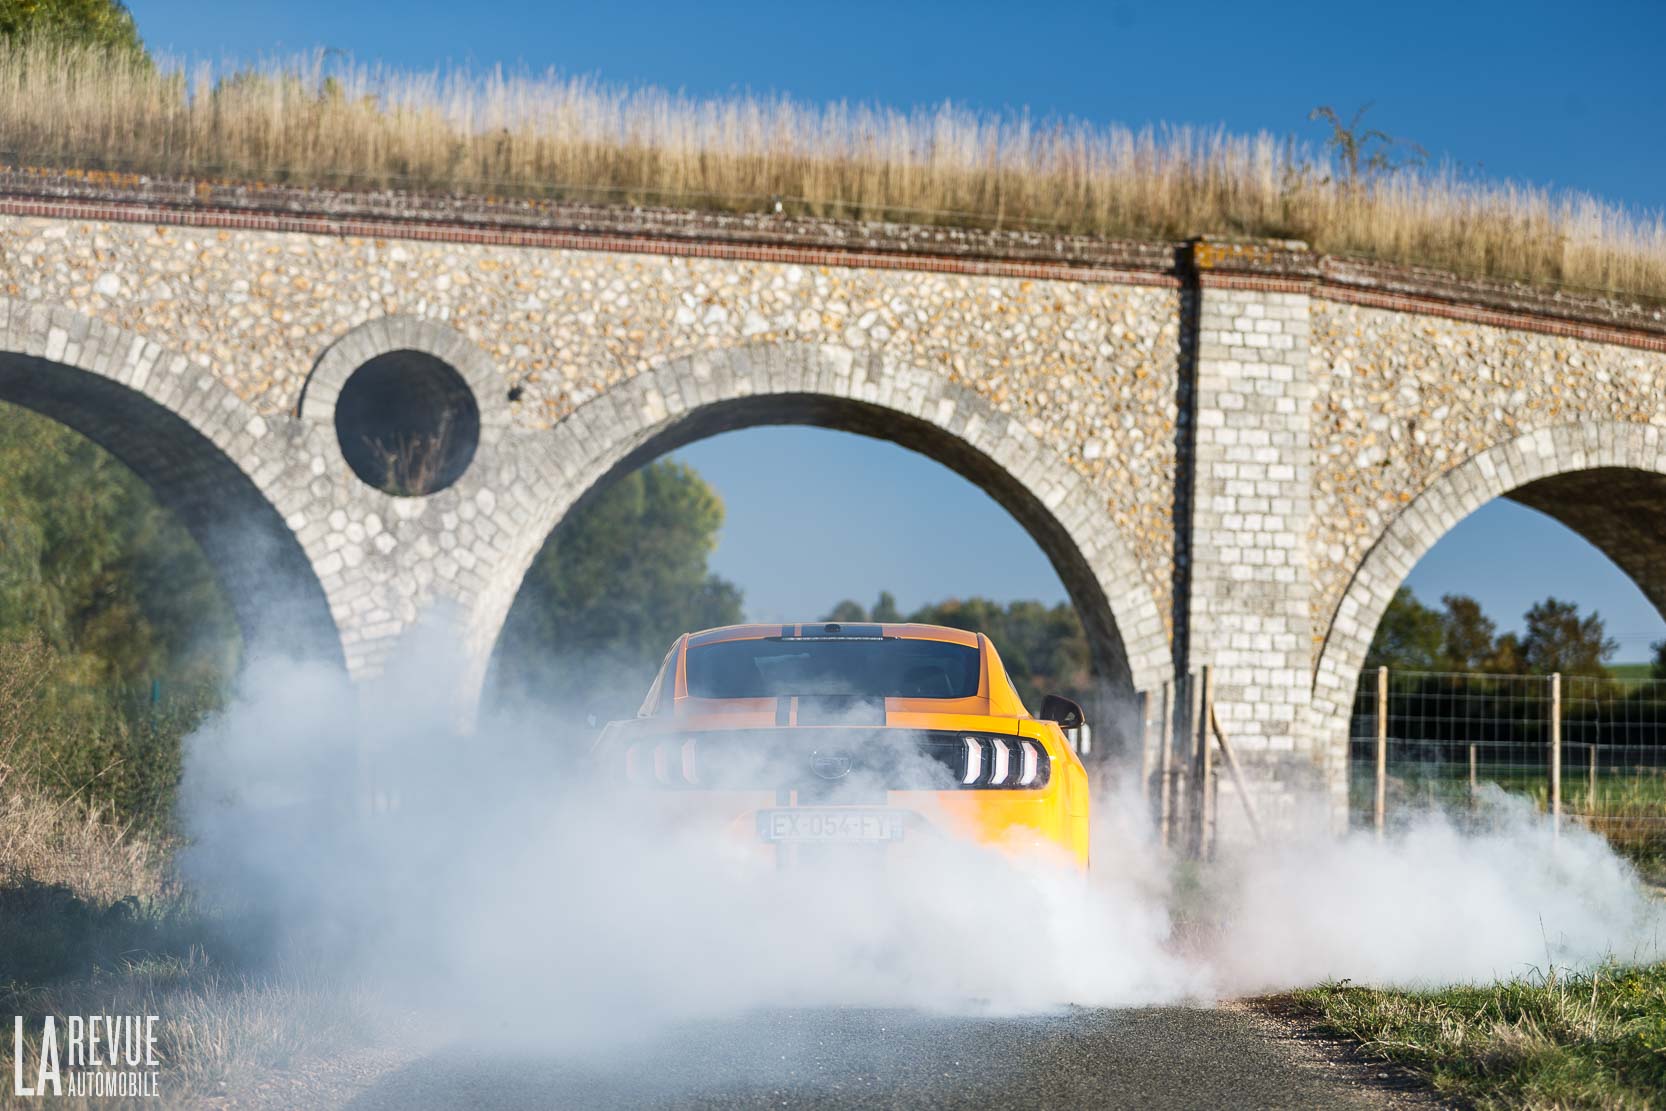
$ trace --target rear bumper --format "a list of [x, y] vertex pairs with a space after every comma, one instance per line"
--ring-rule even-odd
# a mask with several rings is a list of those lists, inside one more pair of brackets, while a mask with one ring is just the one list
[[[1015, 856], [1034, 855], [1067, 859], [1079, 868], [1087, 868], [1087, 816], [1067, 814], [1061, 792], [1050, 789], [1032, 792], [962, 790], [938, 792], [889, 791], [884, 798], [846, 805], [799, 799], [796, 792], [683, 792], [657, 795], [652, 802], [675, 812], [670, 817], [680, 828], [723, 832], [723, 842], [740, 851], [785, 862], [832, 853], [905, 854], [922, 844], [948, 839], [978, 844]], [[798, 815], [798, 836], [780, 836], [784, 818]], [[826, 827], [846, 826], [846, 835], [823, 836]], [[878, 833], [875, 824], [895, 827]]]

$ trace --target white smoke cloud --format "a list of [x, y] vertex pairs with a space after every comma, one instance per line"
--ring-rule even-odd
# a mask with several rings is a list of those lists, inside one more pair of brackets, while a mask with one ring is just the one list
[[784, 871], [726, 825], [680, 821], [670, 797], [599, 789], [582, 778], [584, 743], [549, 725], [558, 715], [518, 714], [459, 736], [448, 694], [457, 666], [432, 642], [412, 649], [383, 681], [357, 689], [332, 669], [281, 661], [253, 662], [229, 708], [188, 741], [182, 801], [192, 840], [185, 868], [202, 889], [253, 914], [392, 998], [424, 1001], [464, 1024], [483, 1016], [533, 1037], [610, 1047], [685, 1019], [735, 1014], [760, 1006], [896, 1006], [965, 1013], [1022, 1013], [1072, 1004], [1111, 1006], [1196, 1002], [1344, 977], [1382, 985], [1483, 981], [1536, 967], [1660, 959], [1664, 942], [1659, 907], [1600, 839], [1570, 828], [1558, 839], [1523, 805], [1497, 796], [1485, 829], [1463, 833], [1434, 815], [1383, 842], [1359, 835], [1228, 851], [1205, 872], [1205, 926], [1176, 931], [1175, 863], [1155, 844], [1137, 798], [1105, 793], [1096, 801], [1093, 874], [1087, 880], [1055, 860], [1018, 856], [946, 838], [912, 837], [875, 868], [869, 859]]

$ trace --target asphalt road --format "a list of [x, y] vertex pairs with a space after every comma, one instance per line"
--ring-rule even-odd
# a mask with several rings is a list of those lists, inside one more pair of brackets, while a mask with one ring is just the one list
[[1364, 1088], [1264, 1019], [1233, 1009], [1153, 1008], [1129, 1010], [1075, 1010], [1053, 1016], [1016, 1018], [950, 1018], [892, 1011], [832, 1010], [767, 1012], [740, 1020], [695, 1024], [606, 1060], [564, 1059], [554, 1054], [486, 1053], [460, 1045], [382, 1075], [346, 1105], [358, 1109], [442, 1107], [543, 1108], [941, 1108], [1384, 1108], [1388, 1097]]

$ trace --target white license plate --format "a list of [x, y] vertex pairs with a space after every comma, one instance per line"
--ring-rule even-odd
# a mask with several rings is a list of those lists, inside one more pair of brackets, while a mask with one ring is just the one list
[[868, 843], [901, 840], [904, 832], [903, 814], [896, 811], [835, 808], [793, 808], [758, 811], [758, 831], [763, 840], [773, 842]]

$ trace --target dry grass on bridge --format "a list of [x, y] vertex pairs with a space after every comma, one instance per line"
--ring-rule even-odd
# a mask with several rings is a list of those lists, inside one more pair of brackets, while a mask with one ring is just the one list
[[911, 112], [847, 104], [809, 105], [775, 97], [688, 98], [654, 89], [616, 89], [581, 78], [470, 72], [412, 73], [305, 58], [240, 70], [144, 65], [70, 49], [32, 47], [0, 50], [0, 158], [16, 164], [362, 189], [383, 188], [765, 212], [778, 197], [792, 213], [1171, 240], [1202, 233], [1300, 238], [1322, 251], [1666, 300], [1666, 221], [1589, 198], [1467, 178], [1455, 172], [1399, 172], [1348, 186], [1336, 182], [1330, 160], [1293, 141], [1181, 128], [1157, 132], [975, 113], [951, 107]]

